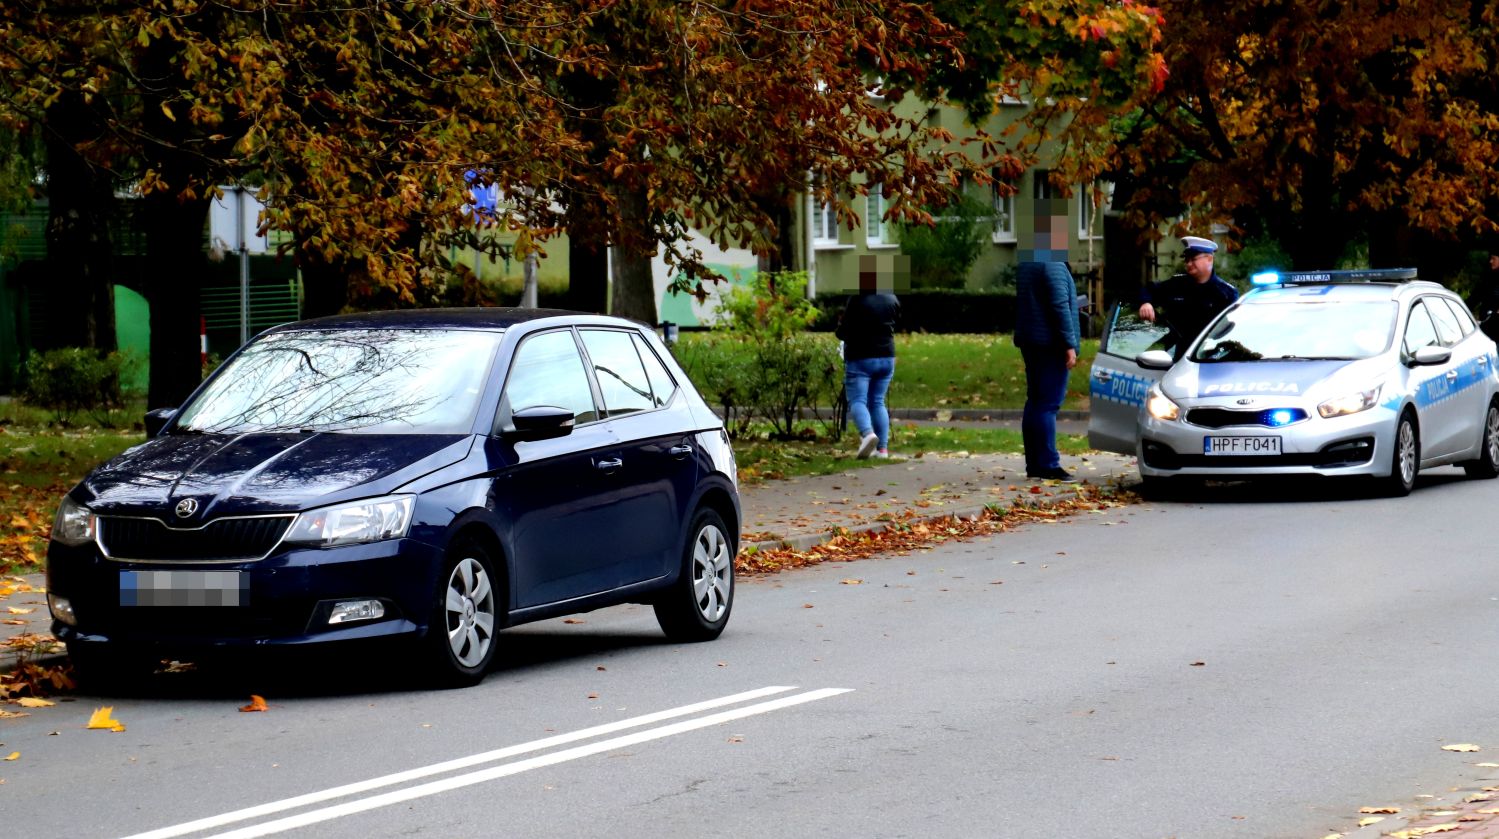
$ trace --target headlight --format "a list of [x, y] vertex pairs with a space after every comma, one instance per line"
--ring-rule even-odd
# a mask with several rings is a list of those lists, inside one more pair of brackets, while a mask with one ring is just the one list
[[1377, 402], [1382, 385], [1377, 385], [1372, 388], [1344, 395], [1324, 402], [1318, 405], [1318, 412], [1321, 417], [1328, 418], [1357, 413], [1373, 407]]
[[330, 546], [361, 543], [404, 537], [408, 531], [414, 505], [414, 495], [399, 495], [321, 508], [300, 513], [285, 537], [284, 542], [321, 546]]
[[1156, 419], [1168, 421], [1176, 421], [1181, 413], [1178, 405], [1160, 391], [1158, 386], [1152, 386], [1147, 396], [1146, 407], [1149, 414]]
[[50, 538], [64, 545], [75, 546], [85, 544], [94, 540], [96, 532], [96, 517], [88, 508], [65, 496], [58, 508]]

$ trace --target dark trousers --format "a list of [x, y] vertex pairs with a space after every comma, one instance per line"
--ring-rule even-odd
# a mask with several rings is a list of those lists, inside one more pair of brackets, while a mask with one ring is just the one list
[[1066, 348], [1048, 347], [1022, 347], [1021, 351], [1025, 369], [1027, 392], [1021, 425], [1026, 466], [1028, 473], [1060, 468], [1060, 458], [1056, 446], [1056, 417], [1065, 396], [1069, 375], [1066, 365]]

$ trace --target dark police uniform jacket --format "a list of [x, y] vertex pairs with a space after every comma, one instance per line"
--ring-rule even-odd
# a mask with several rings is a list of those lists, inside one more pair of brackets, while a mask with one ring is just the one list
[[1215, 271], [1205, 283], [1199, 283], [1185, 273], [1179, 273], [1160, 283], [1148, 283], [1142, 288], [1138, 303], [1143, 304], [1148, 302], [1157, 307], [1165, 307], [1165, 311], [1157, 316], [1172, 328], [1174, 334], [1171, 342], [1179, 359], [1184, 352], [1187, 343], [1199, 335], [1212, 319], [1238, 299], [1238, 291], [1218, 276]]

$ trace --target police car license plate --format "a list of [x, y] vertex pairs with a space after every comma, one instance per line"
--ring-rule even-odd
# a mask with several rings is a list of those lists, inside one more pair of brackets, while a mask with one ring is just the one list
[[213, 607], [235, 607], [249, 605], [249, 575], [234, 571], [208, 571], [164, 570], [144, 571], [122, 570], [120, 578], [120, 607], [204, 606]]
[[1222, 436], [1204, 435], [1203, 451], [1205, 455], [1281, 455], [1281, 436]]

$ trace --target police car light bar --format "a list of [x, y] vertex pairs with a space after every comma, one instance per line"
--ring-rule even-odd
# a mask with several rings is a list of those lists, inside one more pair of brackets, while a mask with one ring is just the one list
[[1270, 271], [1253, 274], [1250, 279], [1254, 286], [1281, 285], [1303, 283], [1356, 282], [1403, 282], [1417, 279], [1417, 268], [1410, 268], [1337, 270], [1319, 271], [1283, 272]]

